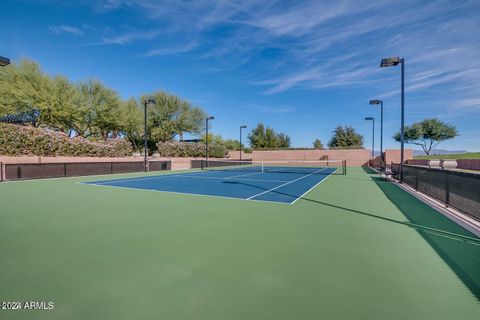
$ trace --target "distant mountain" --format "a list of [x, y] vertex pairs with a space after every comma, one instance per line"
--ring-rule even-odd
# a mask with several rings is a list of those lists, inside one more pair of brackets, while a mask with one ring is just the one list
[[[437, 149], [433, 149], [430, 154], [433, 155], [455, 154], [459, 154], [466, 153], [468, 152], [464, 150], [449, 150]], [[416, 156], [424, 156], [425, 154], [425, 152], [421, 150], [413, 150], [413, 155]]]

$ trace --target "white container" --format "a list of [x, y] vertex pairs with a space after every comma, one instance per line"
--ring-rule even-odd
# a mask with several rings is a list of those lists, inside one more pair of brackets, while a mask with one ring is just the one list
[[441, 162], [441, 160], [429, 160], [428, 165], [430, 166], [428, 167], [436, 168], [440, 168]]
[[457, 166], [457, 161], [452, 159], [445, 159], [441, 161], [441, 167], [444, 169], [455, 169]]

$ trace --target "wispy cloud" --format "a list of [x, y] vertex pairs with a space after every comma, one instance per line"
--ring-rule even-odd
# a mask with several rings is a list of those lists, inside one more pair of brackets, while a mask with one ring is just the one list
[[[142, 55], [149, 57], [162, 56], [198, 50], [197, 58], [207, 60], [230, 70], [236, 68], [248, 82], [262, 87], [265, 94], [273, 95], [297, 89], [323, 90], [333, 88], [363, 88], [370, 91], [377, 97], [390, 97], [398, 93], [398, 73], [391, 68], [380, 70], [379, 65], [380, 58], [388, 56], [403, 56], [406, 60], [406, 88], [409, 93], [419, 93], [445, 100], [450, 99], [473, 101], [480, 99], [480, 45], [480, 21], [477, 16], [480, 9], [479, 0], [431, 1], [382, 1], [350, 0], [328, 1], [310, 0], [290, 2], [278, 1], [232, 0], [228, 1], [208, 0], [186, 1], [132, 0], [109, 0], [95, 5], [110, 11], [128, 9], [141, 13], [151, 29], [162, 31], [139, 32], [143, 29], [137, 26], [135, 31], [114, 33], [102, 37], [102, 44], [128, 45], [143, 40], [150, 48]], [[272, 47], [280, 54], [271, 59], [263, 54]]]
[[198, 43], [195, 41], [194, 41], [178, 46], [166, 47], [158, 48], [149, 50], [148, 52], [142, 56], [149, 57], [165, 55], [175, 54], [188, 52], [198, 47]]
[[71, 26], [63, 25], [52, 25], [48, 27], [49, 31], [56, 35], [65, 34], [69, 34], [77, 36], [80, 36], [84, 34], [83, 30], [80, 28], [75, 27]]
[[296, 111], [296, 108], [289, 106], [276, 106], [266, 105], [250, 104], [252, 105], [247, 105], [247, 108], [255, 110], [263, 113], [272, 114], [280, 114], [291, 113]]
[[130, 31], [116, 35], [112, 36], [104, 37], [99, 44], [107, 45], [108, 44], [125, 45], [130, 44], [137, 41], [146, 40], [151, 40], [155, 38], [159, 33], [159, 31], [153, 30], [148, 31]]

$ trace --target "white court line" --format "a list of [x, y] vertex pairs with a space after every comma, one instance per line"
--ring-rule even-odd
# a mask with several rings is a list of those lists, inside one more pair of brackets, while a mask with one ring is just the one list
[[252, 175], [261, 174], [264, 172], [253, 172], [255, 173], [251, 173], [238, 175], [233, 176], [225, 177], [225, 179], [229, 179], [237, 177]]
[[324, 178], [316, 184], [301, 195], [298, 197], [292, 202], [289, 204], [293, 204], [292, 205], [300, 199], [305, 195], [308, 193], [320, 184], [326, 180], [331, 176], [333, 172], [329, 174]]
[[[181, 178], [185, 178], [204, 179], [225, 180], [231, 180], [231, 177], [206, 177], [194, 176], [182, 175], [178, 175], [174, 177]], [[256, 179], [248, 179], [238, 178], [233, 180], [244, 181], [251, 181], [266, 182], [270, 182], [283, 183], [288, 182], [290, 181], [282, 180], [276, 180]]]
[[[204, 173], [204, 171], [199, 171], [197, 172], [188, 172], [169, 174], [169, 173], [157, 175], [149, 176], [141, 176], [130, 178], [123, 179], [123, 178], [118, 179], [114, 179], [102, 180], [95, 181], [79, 182], [82, 183], [89, 184], [93, 182], [97, 183], [100, 182], [121, 182], [132, 181], [143, 180], [159, 178], [164, 177], [173, 177], [185, 175], [190, 174], [195, 174]], [[84, 177], [86, 176], [81, 176]]]
[[157, 192], [161, 192], [173, 194], [177, 194], [191, 196], [199, 196], [211, 198], [217, 198], [230, 199], [244, 201], [262, 202], [271, 203], [276, 204], [289, 205], [292, 203], [278, 201], [260, 200], [251, 200], [244, 198], [239, 198], [224, 196], [209, 195], [205, 194], [194, 193], [180, 192], [172, 191], [168, 191], [152, 189], [146, 189], [129, 187], [117, 186], [107, 185], [95, 184], [91, 184], [81, 183], [79, 184], [84, 184], [92, 186], [111, 188], [124, 189], [142, 191]]
[[[140, 181], [159, 178], [175, 177], [176, 178], [188, 178], [205, 179], [228, 180], [234, 178], [230, 176], [228, 177], [220, 177], [198, 176], [193, 174], [198, 174], [203, 172], [194, 172], [190, 173], [186, 172], [186, 173], [171, 174], [167, 174], [152, 176], [138, 177], [122, 179], [116, 179], [106, 180], [79, 182], [77, 183], [88, 184], [110, 183], [109, 184], [128, 182], [133, 181]], [[276, 180], [254, 179], [234, 179], [237, 180], [247, 181], [270, 182], [274, 182], [278, 183], [289, 182], [284, 180]], [[243, 174], [238, 176], [244, 176]]]
[[307, 175], [303, 176], [288, 182], [273, 188], [262, 192], [248, 198], [246, 199], [249, 200], [250, 200], [254, 198], [282, 187], [305, 178], [322, 171], [327, 169], [328, 168], [323, 168]]

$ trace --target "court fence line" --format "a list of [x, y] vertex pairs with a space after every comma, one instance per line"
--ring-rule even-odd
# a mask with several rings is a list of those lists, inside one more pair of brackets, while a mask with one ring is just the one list
[[[0, 181], [25, 180], [32, 179], [53, 178], [111, 174], [139, 172], [143, 172], [145, 168], [143, 161], [127, 162], [110, 161], [108, 162], [70, 162], [48, 163], [0, 163]], [[148, 171], [152, 171], [171, 170], [171, 161], [160, 161], [150, 160], [148, 163]]]
[[[403, 182], [416, 190], [434, 198], [442, 203], [447, 207], [452, 207], [461, 211], [480, 221], [480, 174], [426, 167], [403, 164]], [[398, 180], [399, 176], [399, 164], [391, 163], [392, 177]]]

